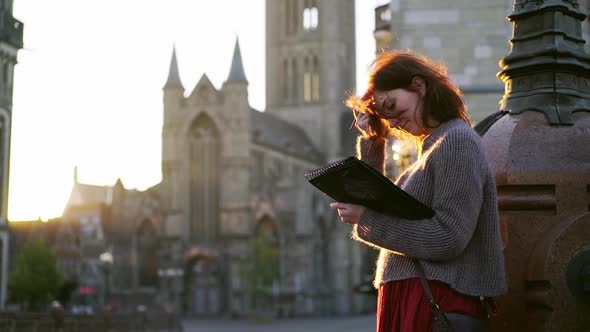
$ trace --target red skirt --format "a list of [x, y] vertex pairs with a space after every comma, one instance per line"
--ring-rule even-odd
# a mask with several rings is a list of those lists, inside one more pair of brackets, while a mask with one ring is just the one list
[[[431, 332], [432, 315], [427, 297], [418, 278], [404, 280], [388, 282], [380, 286], [378, 290], [377, 317], [376, 332]], [[435, 281], [428, 281], [435, 300], [442, 311], [465, 314], [479, 318], [484, 318], [484, 310], [479, 297], [470, 296], [458, 293], [443, 282]]]

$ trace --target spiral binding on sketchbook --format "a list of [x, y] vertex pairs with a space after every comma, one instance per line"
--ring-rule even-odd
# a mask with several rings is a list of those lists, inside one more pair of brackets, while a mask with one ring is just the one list
[[335, 161], [315, 170], [308, 170], [308, 171], [305, 175], [305, 176], [308, 180], [312, 180], [321, 175], [325, 173], [329, 170], [336, 167], [342, 166], [349, 162], [351, 158], [356, 159], [353, 157], [348, 157], [348, 158], [341, 160]]

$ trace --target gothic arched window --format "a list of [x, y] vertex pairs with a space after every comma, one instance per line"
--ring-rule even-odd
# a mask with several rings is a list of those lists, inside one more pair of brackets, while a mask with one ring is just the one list
[[320, 83], [319, 64], [319, 60], [317, 56], [313, 56], [311, 57], [306, 57], [304, 60], [304, 80], [303, 84], [304, 92], [304, 101], [308, 102], [313, 101], [319, 101], [320, 97]]
[[317, 30], [319, 22], [319, 12], [317, 4], [317, 0], [306, 0], [305, 3], [305, 7], [303, 11], [303, 27], [305, 31], [313, 31]]
[[282, 81], [283, 87], [283, 96], [284, 100], [289, 100], [290, 98], [290, 88], [289, 83], [291, 82], [290, 77], [289, 62], [286, 58], [283, 61], [283, 83]]
[[320, 97], [320, 83], [319, 64], [319, 60], [317, 56], [313, 57], [312, 79], [312, 92], [311, 99], [314, 101], [319, 101]]
[[300, 72], [299, 74], [297, 60], [296, 58], [292, 59], [292, 69], [291, 74], [292, 88], [293, 86], [291, 93], [292, 101], [297, 101], [299, 97], [300, 99], [299, 84], [299, 78]]
[[306, 57], [304, 60], [304, 91], [304, 101], [308, 102], [311, 101], [312, 97], [311, 92], [312, 94], [312, 89], [311, 85], [312, 81], [312, 76], [311, 67], [310, 63], [309, 58]]
[[210, 242], [216, 239], [218, 231], [219, 199], [220, 149], [221, 147], [219, 135], [216, 127], [211, 119], [204, 115], [196, 119], [191, 128], [189, 133], [190, 161], [190, 225], [191, 239], [198, 242]]

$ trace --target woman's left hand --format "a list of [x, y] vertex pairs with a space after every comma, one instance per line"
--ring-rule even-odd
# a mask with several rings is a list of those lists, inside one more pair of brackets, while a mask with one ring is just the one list
[[358, 223], [361, 216], [365, 209], [365, 207], [358, 205], [343, 203], [335, 202], [337, 203], [330, 203], [330, 207], [337, 210], [342, 222], [344, 223], [353, 225]]

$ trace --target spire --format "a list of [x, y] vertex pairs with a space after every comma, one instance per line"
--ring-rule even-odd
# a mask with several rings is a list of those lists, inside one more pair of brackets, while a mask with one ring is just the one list
[[238, 38], [236, 36], [236, 39], [233, 57], [229, 75], [227, 81], [241, 81], [248, 82], [244, 72], [241, 55]]
[[172, 56], [169, 73], [167, 81], [164, 87], [179, 87], [183, 88], [183, 86], [179, 76], [178, 66], [176, 56], [175, 46], [174, 45]]
[[125, 188], [120, 177], [118, 177], [116, 182], [114, 186], [114, 187], [118, 188], [125, 189]]
[[77, 184], [78, 184], [78, 166], [75, 166], [74, 169], [74, 183]]

